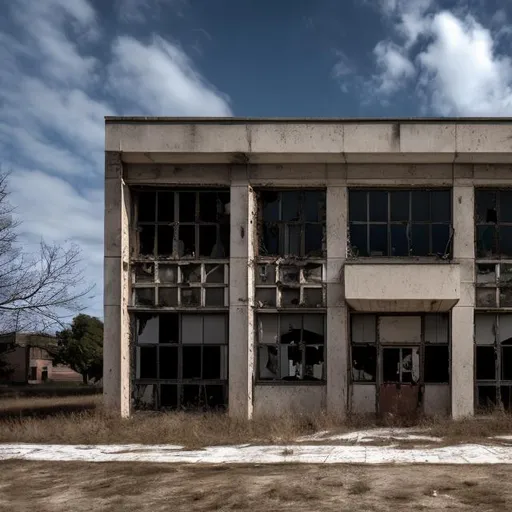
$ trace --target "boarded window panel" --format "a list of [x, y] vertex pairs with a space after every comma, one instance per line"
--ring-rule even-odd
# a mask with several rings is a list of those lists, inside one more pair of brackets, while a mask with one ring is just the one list
[[495, 362], [496, 358], [495, 353], [495, 348], [492, 346], [476, 346], [476, 380], [495, 380], [496, 378]]
[[438, 314], [430, 314], [425, 316], [425, 343], [443, 343], [447, 344], [449, 340], [449, 328], [448, 315]]
[[203, 339], [205, 344], [223, 344], [227, 343], [227, 317], [224, 315], [204, 315], [204, 334]]
[[376, 328], [376, 315], [353, 315], [351, 323], [352, 331], [351, 329], [352, 342], [357, 343], [374, 343], [377, 341]]
[[367, 192], [359, 190], [349, 190], [349, 219], [351, 222], [356, 221], [367, 221]]
[[476, 288], [476, 303], [477, 307], [487, 307], [492, 308], [496, 307], [496, 288]]
[[425, 383], [444, 383], [449, 382], [449, 351], [448, 346], [436, 346], [433, 345], [425, 347], [424, 376]]
[[181, 327], [182, 337], [182, 344], [198, 344], [202, 343], [203, 339], [203, 317], [200, 315], [182, 315], [182, 323]]
[[495, 316], [487, 314], [480, 314], [476, 313], [475, 316], [475, 341], [477, 345], [494, 345], [495, 341]]

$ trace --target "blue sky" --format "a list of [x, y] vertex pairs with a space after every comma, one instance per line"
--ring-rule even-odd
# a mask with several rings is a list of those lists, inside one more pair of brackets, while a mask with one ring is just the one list
[[103, 165], [104, 115], [307, 116], [512, 116], [512, 3], [495, 0], [136, 0], [0, 0], [0, 58], [0, 142], [2, 167], [11, 171], [12, 201], [22, 222], [21, 239], [29, 250], [36, 250], [40, 237], [63, 244], [76, 241], [82, 247], [88, 280], [97, 283], [97, 295], [89, 304], [90, 313], [102, 315]]

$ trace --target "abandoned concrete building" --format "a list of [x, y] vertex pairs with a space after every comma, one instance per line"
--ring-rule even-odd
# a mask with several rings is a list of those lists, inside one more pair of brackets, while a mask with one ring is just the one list
[[227, 408], [231, 415], [243, 418], [286, 411], [346, 413], [448, 414], [459, 418], [489, 406], [510, 407], [512, 399], [512, 122], [504, 119], [252, 119], [106, 118], [105, 219], [105, 357], [104, 390], [106, 405], [124, 417], [136, 409]]

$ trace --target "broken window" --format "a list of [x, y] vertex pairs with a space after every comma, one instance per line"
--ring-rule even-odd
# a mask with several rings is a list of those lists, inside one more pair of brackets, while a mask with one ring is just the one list
[[228, 264], [220, 263], [207, 264], [203, 263], [157, 263], [137, 263], [133, 265], [132, 279], [134, 302], [135, 306], [186, 307], [228, 307]]
[[499, 190], [485, 189], [475, 189], [475, 201], [476, 245], [477, 258], [487, 259], [512, 257], [512, 189], [503, 189]]
[[324, 381], [326, 377], [324, 361], [325, 327], [325, 314], [273, 314], [258, 314], [257, 319], [258, 351], [258, 375], [260, 380], [289, 381]]
[[226, 406], [227, 392], [228, 333], [227, 324], [227, 314], [207, 314], [163, 313], [155, 315], [137, 314], [136, 321], [134, 405], [139, 408], [163, 408], [222, 407]]
[[384, 347], [382, 351], [382, 361], [383, 383], [417, 383], [419, 380], [419, 348], [415, 347], [391, 347]]
[[139, 257], [168, 258], [183, 258], [198, 259], [202, 258], [223, 259], [229, 257], [229, 217], [230, 207], [228, 190], [178, 190], [168, 189], [166, 190], [140, 190], [136, 197], [137, 227], [138, 239], [137, 248]]
[[325, 286], [323, 280], [324, 268], [322, 264], [296, 262], [292, 264], [278, 264], [268, 263], [256, 265], [256, 278], [255, 303], [257, 308], [321, 308], [325, 306]]
[[480, 308], [505, 308], [512, 307], [512, 265], [501, 263], [477, 263], [476, 268], [476, 306]]
[[512, 385], [512, 314], [492, 314], [476, 313], [475, 318], [475, 368], [477, 404], [484, 408], [500, 405], [508, 409], [510, 405], [510, 395], [509, 390]]
[[352, 362], [352, 380], [355, 382], [376, 382], [377, 364], [377, 342], [376, 327], [377, 317], [374, 315], [351, 315], [351, 336], [352, 346], [351, 350]]
[[429, 256], [448, 257], [451, 253], [452, 227], [451, 200], [451, 191], [447, 189], [415, 190], [379, 190], [349, 189], [349, 253], [351, 257], [366, 256]]
[[325, 242], [326, 200], [325, 190], [318, 190], [259, 191], [259, 226], [260, 230], [259, 243], [259, 256], [288, 256], [325, 257]]

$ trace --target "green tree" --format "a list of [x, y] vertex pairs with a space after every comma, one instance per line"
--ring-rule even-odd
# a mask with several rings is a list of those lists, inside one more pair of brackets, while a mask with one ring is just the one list
[[54, 363], [68, 365], [75, 371], [81, 374], [85, 385], [91, 379], [98, 380], [102, 378], [103, 364], [103, 323], [98, 318], [83, 314], [80, 314], [74, 318], [70, 328], [56, 333], [57, 339], [57, 350], [55, 356]]

